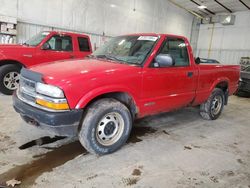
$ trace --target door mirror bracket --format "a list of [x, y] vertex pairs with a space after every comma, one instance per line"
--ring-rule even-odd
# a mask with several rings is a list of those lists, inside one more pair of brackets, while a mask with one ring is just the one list
[[48, 43], [44, 43], [41, 48], [43, 50], [49, 50], [50, 49], [50, 45]]

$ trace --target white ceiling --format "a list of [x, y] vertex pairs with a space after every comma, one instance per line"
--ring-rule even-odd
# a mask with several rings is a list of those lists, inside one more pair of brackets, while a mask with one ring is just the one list
[[[227, 10], [219, 4], [214, 0], [192, 0], [201, 5], [205, 5], [207, 8], [209, 10], [215, 13], [229, 13], [229, 11]], [[249, 9], [240, 2], [240, 0], [218, 0], [217, 1], [222, 4], [233, 12], [240, 11], [250, 11]], [[175, 2], [184, 7], [187, 9], [194, 11], [204, 16], [208, 15], [212, 15], [209, 11], [203, 10], [198, 9], [196, 4], [190, 0], [174, 0]], [[241, 0], [243, 2], [249, 7], [250, 7], [250, 0]]]

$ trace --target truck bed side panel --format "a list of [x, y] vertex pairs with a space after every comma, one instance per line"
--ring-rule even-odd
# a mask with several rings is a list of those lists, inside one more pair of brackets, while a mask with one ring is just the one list
[[199, 70], [199, 79], [196, 94], [196, 98], [193, 104], [194, 105], [200, 104], [206, 101], [215, 87], [216, 87], [216, 85], [222, 82], [227, 82], [228, 85], [229, 95], [232, 95], [236, 90], [238, 86], [239, 77], [239, 73], [240, 67], [237, 65], [219, 65], [205, 64], [201, 64], [197, 66]]

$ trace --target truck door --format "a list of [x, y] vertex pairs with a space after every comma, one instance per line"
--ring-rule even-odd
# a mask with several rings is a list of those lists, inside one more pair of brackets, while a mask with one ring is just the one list
[[49, 62], [61, 60], [74, 58], [73, 48], [72, 37], [67, 35], [53, 35], [52, 37], [48, 39], [48, 41], [44, 44], [42, 49], [35, 55], [37, 56], [36, 58], [41, 60], [36, 62]]
[[83, 58], [88, 55], [92, 53], [90, 42], [88, 37], [87, 37], [80, 36], [76, 37], [76, 49], [78, 49], [74, 51], [75, 57], [78, 58]]
[[194, 99], [196, 86], [196, 74], [194, 71], [194, 67], [190, 60], [190, 55], [187, 48], [188, 42], [184, 38], [172, 37], [167, 37], [163, 43], [158, 53], [159, 54], [167, 54], [171, 56], [175, 62], [173, 66], [169, 67], [155, 67], [151, 66], [144, 69], [143, 80], [143, 90], [142, 94], [143, 100], [143, 107], [146, 114], [150, 114], [155, 113], [173, 110], [187, 105]]

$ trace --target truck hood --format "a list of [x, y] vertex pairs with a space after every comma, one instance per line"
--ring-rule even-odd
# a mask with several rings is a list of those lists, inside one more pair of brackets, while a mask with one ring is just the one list
[[29, 46], [17, 44], [0, 44], [0, 52], [3, 51], [10, 50], [25, 49], [30, 48], [34, 48], [31, 46]]
[[121, 73], [124, 71], [135, 70], [141, 67], [125, 64], [120, 63], [113, 61], [99, 59], [87, 58], [86, 59], [82, 59], [66, 60], [49, 63], [44, 64], [31, 67], [30, 70], [37, 72], [43, 75], [43, 79], [46, 83], [54, 85], [63, 84], [75, 81], [85, 79], [83, 80], [94, 79], [99, 76], [103, 77], [104, 75], [108, 75], [113, 74], [113, 75]]

